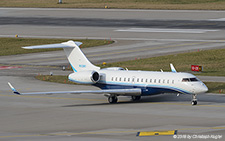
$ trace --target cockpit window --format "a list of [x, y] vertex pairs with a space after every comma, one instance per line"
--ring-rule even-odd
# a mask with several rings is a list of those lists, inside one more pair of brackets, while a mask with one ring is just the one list
[[189, 82], [200, 81], [196, 78], [184, 78], [183, 77], [182, 82]]
[[193, 81], [198, 81], [198, 79], [194, 78], [190, 78], [191, 83]]

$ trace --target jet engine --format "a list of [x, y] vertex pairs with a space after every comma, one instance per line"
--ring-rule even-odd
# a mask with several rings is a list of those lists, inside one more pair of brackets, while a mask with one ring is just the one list
[[100, 79], [100, 76], [98, 72], [94, 71], [80, 71], [82, 72], [77, 72], [70, 74], [68, 78], [70, 79], [68, 80], [78, 83], [89, 84], [93, 84], [97, 83]]

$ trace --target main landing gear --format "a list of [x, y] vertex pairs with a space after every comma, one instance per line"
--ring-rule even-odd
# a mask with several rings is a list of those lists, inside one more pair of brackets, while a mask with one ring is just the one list
[[[119, 102], [118, 101], [118, 99], [116, 95], [104, 95], [108, 97], [108, 102], [111, 104]], [[140, 100], [141, 98], [141, 96], [131, 96], [131, 99], [134, 101]]]
[[118, 99], [117, 96], [113, 95], [114, 96], [110, 96], [108, 97], [108, 101], [111, 105], [113, 103], [117, 103]]
[[191, 104], [194, 106], [195, 105], [197, 105], [197, 95], [195, 94], [192, 95], [192, 100]]
[[137, 101], [141, 99], [141, 96], [131, 96], [132, 101]]

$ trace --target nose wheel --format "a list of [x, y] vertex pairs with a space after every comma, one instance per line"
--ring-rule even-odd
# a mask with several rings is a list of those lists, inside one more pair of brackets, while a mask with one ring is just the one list
[[195, 106], [193, 105], [197, 105], [197, 101], [192, 101], [192, 105]]
[[192, 100], [191, 104], [194, 106], [195, 105], [197, 105], [197, 95], [195, 94], [192, 95]]

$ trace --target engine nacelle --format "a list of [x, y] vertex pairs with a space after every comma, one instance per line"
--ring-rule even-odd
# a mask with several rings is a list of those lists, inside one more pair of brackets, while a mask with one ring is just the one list
[[93, 84], [97, 83], [100, 79], [100, 76], [98, 72], [94, 71], [80, 71], [82, 72], [77, 72], [70, 74], [68, 78], [69, 78], [69, 80], [77, 83], [88, 84]]

